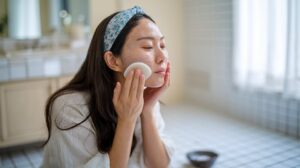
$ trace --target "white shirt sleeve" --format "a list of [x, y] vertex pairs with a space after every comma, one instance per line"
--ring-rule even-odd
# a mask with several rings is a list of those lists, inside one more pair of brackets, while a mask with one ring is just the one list
[[[109, 168], [110, 166], [109, 158], [108, 154], [103, 155], [103, 154], [98, 153], [85, 164], [81, 167], [86, 168], [98, 168], [96, 167], [103, 168], [101, 167], [105, 168]], [[101, 165], [103, 166], [100, 166]]]
[[[110, 161], [108, 153], [100, 153], [97, 148], [96, 137], [95, 131], [92, 125], [92, 122], [90, 118], [86, 121], [74, 128], [65, 131], [57, 128], [58, 125], [61, 128], [67, 128], [82, 121], [88, 113], [88, 106], [83, 104], [73, 104], [67, 103], [64, 100], [58, 101], [53, 105], [53, 112], [51, 137], [44, 149], [44, 158], [42, 167], [47, 168], [57, 167], [64, 168], [74, 167], [79, 168], [110, 168]], [[145, 167], [144, 163], [140, 117], [136, 126], [135, 133], [138, 139], [137, 145], [133, 152], [132, 156], [130, 158], [128, 167], [133, 168], [141, 168]], [[164, 131], [165, 124], [160, 112], [160, 106], [158, 102], [155, 107], [155, 111], [156, 125], [170, 160], [172, 160], [174, 152], [174, 146], [172, 142], [165, 134]]]
[[172, 160], [175, 152], [175, 146], [173, 142], [170, 137], [165, 134], [165, 123], [161, 114], [160, 107], [160, 103], [158, 102], [155, 107], [155, 112], [157, 127], [158, 130], [161, 138], [163, 142], [171, 163]]
[[67, 128], [73, 125], [82, 121], [85, 117], [83, 111], [85, 110], [86, 106], [81, 107], [80, 105], [65, 105], [65, 103], [58, 114], [54, 116], [52, 124], [52, 134], [50, 140], [44, 149], [44, 158], [42, 167], [48, 168], [53, 167], [67, 168], [71, 167], [82, 168], [110, 168], [110, 162], [108, 154], [103, 154], [98, 151], [96, 141], [96, 137], [93, 129], [89, 120], [79, 125], [74, 128], [67, 130], [61, 130], [56, 127], [58, 126], [61, 128]]
[[[168, 156], [170, 160], [170, 163], [168, 167], [171, 167], [172, 160], [174, 156], [175, 150], [175, 146], [173, 142], [173, 141], [170, 140], [170, 136], [169, 138], [165, 133], [165, 123], [162, 117], [160, 110], [160, 104], [159, 102], [155, 105], [154, 112], [156, 122], [156, 126], [158, 130], [160, 136], [166, 150]], [[144, 163], [144, 152], [143, 150], [139, 152], [140, 154], [139, 158], [139, 162], [140, 168], [146, 168], [145, 164]], [[140, 132], [139, 134], [141, 134]]]

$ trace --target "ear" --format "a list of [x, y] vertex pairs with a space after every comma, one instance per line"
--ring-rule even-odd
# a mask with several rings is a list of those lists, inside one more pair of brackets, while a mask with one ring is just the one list
[[108, 51], [104, 53], [104, 59], [108, 67], [114, 71], [119, 72], [123, 71], [122, 70], [122, 64], [121, 59], [113, 55], [114, 54], [110, 51]]

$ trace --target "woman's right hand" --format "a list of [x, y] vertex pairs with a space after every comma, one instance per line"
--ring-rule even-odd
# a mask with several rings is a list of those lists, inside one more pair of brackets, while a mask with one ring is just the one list
[[122, 87], [119, 81], [117, 83], [114, 90], [113, 101], [114, 106], [116, 111], [118, 115], [118, 121], [125, 121], [134, 122], [140, 115], [142, 111], [144, 102], [143, 97], [144, 88], [145, 80], [144, 75], [139, 71], [141, 70], [135, 69], [137, 70], [132, 70], [126, 78], [124, 83]]

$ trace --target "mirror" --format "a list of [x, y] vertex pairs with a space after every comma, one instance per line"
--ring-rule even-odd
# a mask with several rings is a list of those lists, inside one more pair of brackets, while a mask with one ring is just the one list
[[27, 0], [0, 0], [0, 37], [8, 37], [14, 39], [35, 39], [53, 34], [55, 32], [60, 32], [65, 33], [69, 32], [66, 30], [74, 25], [83, 27], [83, 29], [79, 29], [85, 31], [85, 33], [89, 33], [90, 22], [89, 19], [89, 0]]

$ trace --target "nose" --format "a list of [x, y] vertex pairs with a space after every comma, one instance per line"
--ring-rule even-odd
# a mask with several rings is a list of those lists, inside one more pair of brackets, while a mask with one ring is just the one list
[[161, 64], [167, 61], [168, 55], [168, 53], [166, 49], [161, 49], [163, 48], [158, 47], [156, 51], [156, 53], [155, 60], [156, 58], [155, 62], [158, 64]]

